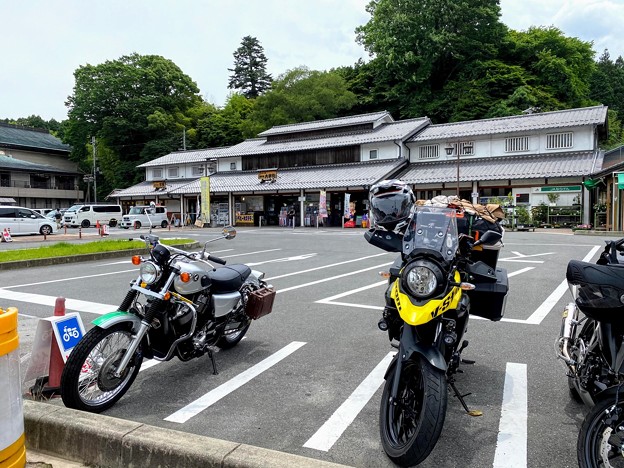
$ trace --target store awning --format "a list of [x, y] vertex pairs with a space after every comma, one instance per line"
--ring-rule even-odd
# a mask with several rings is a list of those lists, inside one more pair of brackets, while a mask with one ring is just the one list
[[16, 203], [15, 199], [7, 197], [0, 197], [0, 204], [14, 204]]

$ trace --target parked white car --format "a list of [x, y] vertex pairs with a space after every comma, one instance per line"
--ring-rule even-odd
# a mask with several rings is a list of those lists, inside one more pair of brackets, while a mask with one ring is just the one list
[[133, 227], [139, 228], [143, 226], [161, 227], [165, 229], [168, 225], [167, 211], [166, 207], [160, 206], [135, 206], [129, 209], [128, 214], [124, 215], [121, 222], [120, 227], [127, 229]]
[[10, 232], [11, 236], [19, 235], [42, 234], [49, 235], [57, 232], [57, 227], [55, 222], [35, 211], [29, 208], [14, 206], [0, 206], [0, 235], [6, 227]]
[[83, 228], [87, 228], [91, 226], [96, 226], [97, 223], [110, 225], [111, 227], [115, 227], [121, 218], [122, 214], [122, 209], [120, 205], [90, 204], [85, 204], [81, 205], [75, 205], [71, 207], [64, 213], [63, 220], [64, 224], [68, 226], [75, 227], [81, 226]]

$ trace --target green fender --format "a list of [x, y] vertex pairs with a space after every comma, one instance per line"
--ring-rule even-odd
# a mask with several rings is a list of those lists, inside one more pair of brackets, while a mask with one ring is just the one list
[[100, 328], [107, 329], [119, 323], [128, 322], [132, 323], [132, 327], [133, 331], [137, 331], [141, 323], [141, 319], [135, 315], [127, 312], [119, 311], [115, 311], [103, 315], [95, 319], [92, 323]]

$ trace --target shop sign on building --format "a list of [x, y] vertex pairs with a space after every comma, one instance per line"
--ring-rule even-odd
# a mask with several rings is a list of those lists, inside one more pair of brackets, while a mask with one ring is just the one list
[[266, 183], [264, 182], [272, 183], [277, 181], [277, 169], [270, 169], [268, 170], [260, 170], [258, 173], [258, 179], [259, 179], [261, 183]]
[[154, 181], [153, 184], [153, 188], [156, 189], [165, 189], [166, 187], [166, 182], [164, 181]]
[[542, 187], [538, 187], [534, 189], [534, 192], [539, 192], [543, 193], [548, 192], [572, 192], [581, 191], [581, 186], [579, 185], [575, 185], [577, 186], [554, 186]]

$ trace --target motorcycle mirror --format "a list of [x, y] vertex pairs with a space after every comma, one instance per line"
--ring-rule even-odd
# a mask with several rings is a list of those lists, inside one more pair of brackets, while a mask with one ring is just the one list
[[236, 230], [231, 226], [225, 226], [222, 231], [224, 238], [229, 240], [235, 238], [236, 236]]
[[496, 231], [488, 230], [481, 236], [479, 240], [474, 243], [475, 246], [483, 244], [486, 245], [493, 245], [502, 239], [502, 234]]

